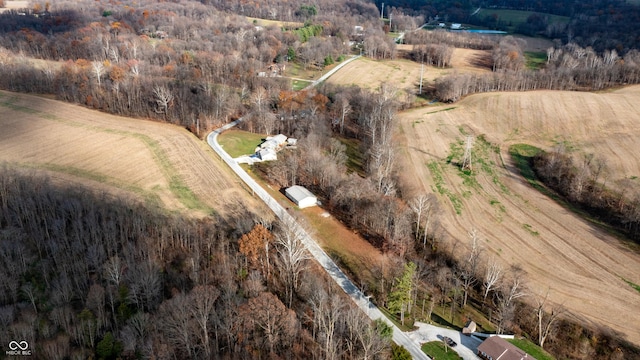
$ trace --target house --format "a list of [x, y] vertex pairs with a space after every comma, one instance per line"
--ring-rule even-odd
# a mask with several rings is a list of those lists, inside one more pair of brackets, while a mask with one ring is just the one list
[[277, 160], [277, 155], [274, 149], [260, 149], [257, 153], [258, 157], [263, 161], [272, 161]]
[[474, 332], [476, 331], [477, 325], [474, 321], [470, 320], [469, 320], [464, 327], [462, 331], [463, 334], [469, 336]]
[[535, 358], [498, 336], [491, 336], [479, 345], [477, 350], [477, 354], [481, 359], [488, 360], [535, 360]]
[[283, 148], [288, 145], [288, 140], [286, 136], [282, 134], [267, 137], [265, 141], [257, 147], [256, 147], [254, 151], [255, 153], [254, 158], [258, 158], [261, 161], [270, 161], [277, 160], [277, 152]]
[[295, 185], [290, 187], [285, 190], [285, 195], [291, 200], [300, 208], [305, 208], [317, 205], [317, 197], [304, 187]]
[[286, 136], [282, 134], [278, 134], [278, 135], [267, 137], [265, 141], [261, 144], [259, 146], [256, 150], [257, 153], [260, 149], [271, 149], [275, 151], [277, 151], [281, 149], [281, 148], [285, 146], [287, 140]]
[[461, 29], [461, 24], [459, 23], [452, 23], [450, 28], [453, 30], [457, 30]]

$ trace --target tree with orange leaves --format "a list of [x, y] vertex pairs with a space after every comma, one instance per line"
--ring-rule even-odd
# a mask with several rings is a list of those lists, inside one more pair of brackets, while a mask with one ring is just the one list
[[261, 224], [256, 224], [250, 232], [243, 235], [239, 241], [239, 251], [246, 257], [249, 266], [253, 269], [257, 269], [259, 265], [262, 265], [263, 271], [268, 277], [269, 269], [269, 248], [274, 238], [273, 234]]

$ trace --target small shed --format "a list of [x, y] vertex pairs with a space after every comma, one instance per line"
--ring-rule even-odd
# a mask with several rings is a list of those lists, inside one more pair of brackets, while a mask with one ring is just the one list
[[477, 326], [475, 322], [471, 320], [469, 320], [464, 327], [462, 331], [463, 334], [469, 336], [474, 332], [476, 331]]
[[300, 208], [305, 208], [317, 205], [317, 197], [304, 187], [296, 185], [297, 186], [292, 186], [286, 189], [285, 192], [286, 196], [292, 201]]

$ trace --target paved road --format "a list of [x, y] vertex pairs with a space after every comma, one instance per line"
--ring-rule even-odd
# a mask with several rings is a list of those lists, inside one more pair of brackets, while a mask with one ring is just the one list
[[217, 138], [220, 133], [238, 124], [243, 119], [239, 119], [214, 131], [207, 136], [207, 142], [222, 159], [252, 190], [254, 194], [264, 201], [280, 220], [292, 227], [293, 231], [300, 234], [302, 242], [313, 257], [342, 289], [349, 295], [359, 308], [367, 314], [372, 320], [381, 319], [393, 327], [393, 341], [405, 347], [412, 355], [414, 359], [430, 359], [421, 350], [418, 345], [382, 314], [380, 310], [368, 300], [312, 238], [279, 203], [239, 166], [237, 162], [227, 154], [217, 142]]
[[[306, 248], [313, 257], [325, 270], [331, 277], [352, 299], [359, 308], [373, 320], [382, 319], [393, 328], [393, 341], [397, 344], [404, 346], [411, 354], [414, 359], [430, 360], [428, 356], [421, 351], [419, 344], [429, 341], [441, 340], [441, 336], [449, 336], [460, 345], [455, 349], [465, 360], [473, 360], [480, 359], [474, 354], [479, 342], [472, 338], [462, 337], [460, 332], [427, 324], [416, 323], [419, 329], [406, 335], [386, 317], [351, 281], [313, 239], [279, 203], [239, 166], [237, 162], [222, 149], [217, 140], [219, 134], [235, 126], [244, 119], [241, 118], [222, 127], [210, 133], [207, 137], [207, 142], [222, 159], [252, 190], [260, 199], [264, 201], [280, 220], [291, 226], [294, 232], [301, 234], [301, 239]], [[345, 61], [312, 84], [313, 87], [323, 81], [344, 65], [360, 57], [358, 56]]]
[[311, 84], [304, 88], [304, 90], [308, 90], [316, 86], [327, 79], [329, 77], [346, 65], [351, 62], [361, 57], [362, 57], [362, 55], [358, 55], [350, 58], [342, 62], [322, 76], [318, 79], [312, 82]]

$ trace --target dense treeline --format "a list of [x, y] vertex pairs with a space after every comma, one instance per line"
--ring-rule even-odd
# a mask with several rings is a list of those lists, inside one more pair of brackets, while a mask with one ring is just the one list
[[543, 182], [563, 196], [572, 203], [577, 204], [595, 218], [608, 224], [622, 231], [630, 238], [636, 241], [640, 240], [640, 197], [630, 197], [630, 191], [620, 192], [607, 189], [602, 181], [606, 179], [606, 164], [592, 155], [585, 155], [579, 162], [561, 146], [549, 152], [542, 152], [533, 159], [532, 165], [537, 175]]
[[0, 339], [5, 344], [15, 339], [26, 340], [37, 359], [94, 358], [184, 358], [355, 358], [385, 356], [389, 346], [389, 328], [380, 323], [372, 324], [361, 310], [353, 307], [342, 291], [326, 281], [324, 275], [310, 263], [297, 235], [280, 226], [244, 214], [226, 221], [214, 218], [195, 220], [165, 214], [117, 199], [76, 188], [55, 186], [39, 177], [3, 166], [0, 176]]
[[[519, 33], [532, 36], [543, 36], [560, 41], [564, 44], [575, 43], [583, 47], [591, 47], [600, 54], [606, 50], [615, 50], [622, 54], [634, 49], [638, 49], [638, 38], [640, 30], [636, 25], [640, 19], [640, 6], [629, 1], [617, 0], [598, 1], [594, 0], [588, 1], [563, 0], [545, 1], [523, 0], [513, 1], [509, 0], [475, 1], [457, 1], [441, 0], [428, 2], [412, 0], [392, 0], [384, 2], [386, 7], [397, 8], [390, 11], [403, 12], [422, 16], [426, 19], [442, 21], [466, 23], [498, 30], [506, 30], [514, 25], [492, 13], [490, 9], [506, 9], [532, 11], [531, 15], [514, 30]], [[546, 14], [565, 16], [569, 18], [569, 22], [551, 22]], [[482, 8], [487, 15], [472, 15], [478, 8]], [[376, 5], [381, 6], [382, 1], [377, 0]]]
[[550, 48], [547, 52], [547, 64], [545, 68], [540, 70], [525, 70], [523, 53], [515, 38], [505, 37], [493, 50], [492, 58], [494, 73], [485, 75], [469, 74], [457, 74], [438, 80], [435, 85], [435, 96], [442, 101], [456, 101], [469, 94], [484, 92], [501, 91], [522, 91], [543, 89], [558, 90], [571, 90], [590, 91], [603, 89], [624, 84], [640, 84], [640, 52], [633, 50], [621, 57], [615, 50], [607, 51], [600, 55], [591, 48], [584, 48], [572, 43], [560, 48]]
[[[345, 8], [337, 7], [335, 12], [315, 15], [307, 21], [315, 36], [302, 38], [295, 32], [272, 27], [256, 27], [242, 16], [226, 13], [213, 7], [190, 1], [183, 2], [99, 3], [87, 2], [60, 2], [46, 11], [30, 9], [25, 13], [11, 12], [0, 14], [0, 87], [14, 91], [54, 94], [60, 99], [121, 115], [160, 119], [187, 127], [197, 134], [243, 112], [256, 92], [267, 91], [270, 96], [291, 88], [290, 80], [278, 77], [287, 60], [301, 62], [306, 67], [322, 68], [350, 51], [348, 42], [356, 24], [365, 25], [366, 31], [361, 35], [367, 55], [377, 58], [387, 58], [394, 55], [395, 47], [376, 21], [351, 12], [358, 2], [353, 2]], [[225, 11], [227, 1], [215, 4]], [[44, 61], [26, 61], [27, 57]]]
[[[307, 186], [325, 198], [323, 203], [351, 227], [359, 231], [373, 243], [385, 249], [396, 249], [401, 255], [407, 251], [411, 237], [410, 210], [399, 197], [395, 160], [396, 150], [392, 140], [396, 124], [395, 114], [400, 105], [395, 88], [384, 85], [374, 93], [356, 88], [339, 88], [325, 85], [308, 103], [295, 102], [291, 105], [280, 100], [272, 106], [289, 110], [281, 117], [286, 120], [279, 123], [284, 125], [291, 119], [295, 119], [297, 132], [303, 152], [283, 152], [279, 161], [256, 165], [275, 183], [282, 188], [298, 184]], [[347, 152], [358, 153], [359, 165], [347, 164], [348, 159]]]
[[405, 34], [405, 43], [412, 45], [442, 44], [457, 48], [465, 48], [481, 50], [488, 50], [493, 48], [497, 42], [495, 38], [476, 34], [468, 33], [452, 32], [439, 29], [431, 31], [416, 31]]

